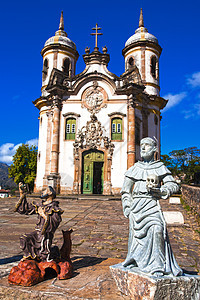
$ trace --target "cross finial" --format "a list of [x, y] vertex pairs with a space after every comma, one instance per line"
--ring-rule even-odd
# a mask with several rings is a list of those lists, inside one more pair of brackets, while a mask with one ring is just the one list
[[142, 8], [141, 7], [140, 13], [139, 26], [140, 27], [144, 27], [143, 14]]
[[101, 30], [100, 26], [99, 28], [98, 25], [96, 22], [96, 27], [91, 29], [97, 31], [95, 33], [91, 33], [91, 35], [95, 35], [95, 50], [98, 50], [98, 42], [97, 44], [98, 40], [97, 39], [98, 35], [103, 35], [103, 33], [99, 33], [98, 30]]
[[63, 11], [61, 11], [61, 15], [60, 19], [59, 30], [64, 30], [64, 24]]

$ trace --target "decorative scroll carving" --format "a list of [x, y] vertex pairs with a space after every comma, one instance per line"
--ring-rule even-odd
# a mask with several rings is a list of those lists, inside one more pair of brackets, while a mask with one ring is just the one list
[[102, 107], [106, 107], [106, 104], [103, 102], [107, 100], [107, 95], [105, 91], [102, 87], [99, 87], [97, 82], [95, 80], [93, 83], [93, 86], [88, 88], [83, 94], [83, 107], [85, 106], [88, 110], [90, 113], [94, 114], [98, 112]]
[[53, 96], [51, 100], [52, 100], [51, 107], [53, 109], [57, 108], [60, 109], [61, 109], [62, 104], [61, 103], [61, 99], [58, 95], [54, 95], [56, 96]]
[[87, 121], [86, 126], [82, 127], [82, 129], [78, 131], [77, 137], [74, 144], [74, 155], [76, 160], [76, 156], [79, 156], [79, 148], [83, 149], [87, 148], [91, 149], [104, 148], [108, 150], [108, 159], [112, 157], [114, 149], [114, 145], [109, 138], [103, 135], [103, 132], [105, 129], [98, 120], [96, 116], [97, 115], [91, 114], [90, 119], [91, 117], [91, 121]]
[[65, 88], [69, 87], [69, 82], [68, 78], [66, 78], [62, 81], [64, 82], [62, 83], [64, 87], [67, 87]]

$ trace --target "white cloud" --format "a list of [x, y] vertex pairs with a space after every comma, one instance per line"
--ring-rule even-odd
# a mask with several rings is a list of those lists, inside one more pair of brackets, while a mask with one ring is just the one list
[[194, 114], [192, 110], [185, 110], [181, 112], [184, 114], [184, 118], [187, 119], [195, 117], [194, 116]]
[[36, 139], [32, 139], [30, 140], [25, 142], [25, 144], [27, 144], [31, 146], [36, 146], [37, 148], [38, 144], [38, 138], [34, 138]]
[[195, 103], [197, 104], [192, 105], [190, 110], [183, 110], [182, 113], [184, 114], [184, 118], [186, 119], [193, 118], [199, 118], [200, 114], [200, 103]]
[[[13, 156], [15, 153], [18, 147], [22, 145], [22, 143], [20, 143], [16, 145], [12, 143], [6, 143], [0, 146], [0, 162], [6, 163], [6, 164], [10, 165], [12, 162]], [[37, 146], [38, 144], [38, 139], [36, 138], [25, 142], [25, 144], [29, 144], [31, 146]]]
[[189, 76], [187, 79], [187, 84], [193, 88], [200, 87], [200, 72], [195, 72], [197, 73], [193, 73], [190, 78]]
[[170, 93], [164, 96], [163, 98], [167, 99], [169, 100], [166, 106], [163, 111], [163, 112], [166, 111], [172, 107], [176, 106], [178, 104], [185, 98], [186, 98], [187, 94], [186, 92], [182, 92], [178, 94], [174, 94], [174, 95]]
[[14, 145], [13, 143], [6, 143], [1, 146], [0, 147], [0, 161], [7, 164], [11, 164], [12, 162], [13, 156], [15, 153], [17, 149], [21, 144]]

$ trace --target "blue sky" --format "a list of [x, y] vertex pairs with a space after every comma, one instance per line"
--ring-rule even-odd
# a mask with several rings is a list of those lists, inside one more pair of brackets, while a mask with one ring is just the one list
[[38, 121], [39, 113], [32, 103], [40, 94], [42, 72], [42, 59], [40, 52], [46, 40], [53, 35], [58, 28], [61, 10], [64, 11], [65, 28], [69, 38], [75, 42], [80, 55], [77, 65], [77, 74], [84, 69], [83, 57], [85, 46], [94, 47], [94, 37], [90, 36], [91, 30], [97, 22], [102, 28], [103, 35], [99, 39], [99, 49], [106, 44], [110, 57], [109, 70], [118, 75], [124, 72], [124, 60], [121, 52], [127, 39], [133, 34], [138, 25], [140, 7], [143, 7], [144, 24], [148, 31], [156, 36], [163, 50], [160, 60], [160, 76], [161, 96], [169, 98], [168, 107], [162, 112], [161, 129], [161, 153], [166, 154], [173, 150], [194, 146], [200, 147], [200, 135], [199, 131], [200, 117], [200, 71], [199, 50], [200, 46], [199, 31], [199, 19], [200, 1], [194, 1], [173, 0], [163, 1], [120, 1], [116, 0], [104, 1], [67, 1], [37, 0], [33, 1], [2, 1], [0, 14], [1, 36], [1, 113], [0, 124], [1, 128], [0, 151], [0, 161], [10, 163], [13, 155], [19, 144], [27, 142], [36, 144], [38, 136]]

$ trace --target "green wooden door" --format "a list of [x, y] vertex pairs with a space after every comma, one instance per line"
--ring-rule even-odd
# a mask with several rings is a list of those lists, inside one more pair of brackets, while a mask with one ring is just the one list
[[[82, 180], [82, 193], [85, 194], [92, 194], [98, 190], [100, 194], [101, 193], [103, 192], [103, 180], [104, 182], [103, 174], [103, 170], [104, 156], [103, 152], [102, 152], [95, 150], [90, 150], [92, 151], [87, 151], [83, 153], [83, 166], [82, 171], [83, 169]], [[101, 181], [101, 187], [97, 189], [97, 185], [99, 185], [99, 181]]]
[[83, 194], [92, 194], [93, 192], [93, 162], [88, 159], [88, 156], [85, 160], [84, 158], [84, 168], [83, 185]]

